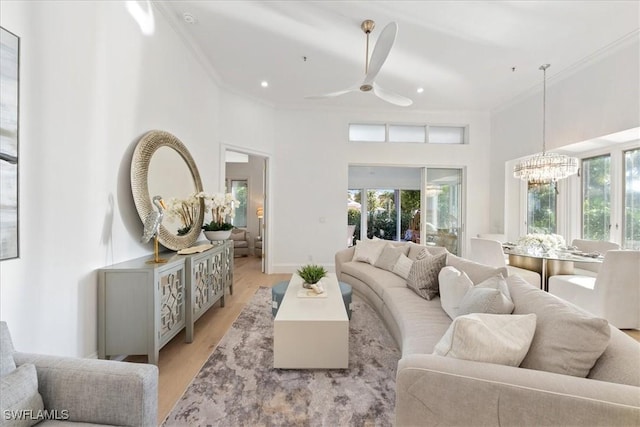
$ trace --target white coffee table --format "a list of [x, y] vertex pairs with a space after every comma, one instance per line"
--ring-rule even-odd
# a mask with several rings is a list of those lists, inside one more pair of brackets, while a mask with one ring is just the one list
[[274, 320], [274, 368], [295, 369], [341, 369], [348, 368], [349, 338], [349, 322], [336, 275], [331, 273], [326, 277], [322, 279], [322, 284], [325, 289], [326, 297], [318, 297], [308, 298], [298, 297], [298, 293], [304, 289], [302, 286], [303, 280], [295, 273], [292, 278]]

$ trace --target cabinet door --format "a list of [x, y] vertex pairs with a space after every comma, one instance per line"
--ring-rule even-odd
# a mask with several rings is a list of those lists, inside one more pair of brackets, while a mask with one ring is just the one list
[[212, 255], [211, 259], [212, 267], [212, 275], [211, 279], [212, 285], [212, 291], [215, 296], [216, 300], [220, 298], [224, 293], [224, 266], [223, 259], [224, 251], [220, 251]]
[[184, 269], [181, 265], [179, 268], [163, 272], [159, 276], [160, 314], [160, 334], [161, 346], [165, 343], [185, 326], [185, 275]]
[[194, 258], [192, 262], [192, 272], [191, 272], [194, 283], [192, 290], [194, 294], [193, 299], [193, 314], [195, 315], [199, 313], [210, 305], [210, 301], [212, 297], [211, 288], [211, 264], [208, 257], [203, 257], [199, 258]]

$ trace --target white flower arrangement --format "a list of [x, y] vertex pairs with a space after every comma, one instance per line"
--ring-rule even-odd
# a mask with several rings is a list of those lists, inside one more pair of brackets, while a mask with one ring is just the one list
[[545, 252], [552, 250], [558, 250], [566, 247], [566, 243], [563, 236], [556, 234], [548, 234], [532, 233], [518, 239], [517, 246], [527, 249], [540, 249]]
[[202, 226], [207, 231], [231, 230], [234, 226], [229, 222], [227, 222], [227, 218], [232, 219], [235, 217], [235, 211], [239, 203], [231, 193], [219, 193], [209, 194], [205, 192], [196, 193], [196, 197], [203, 198], [205, 202], [205, 209], [211, 211], [211, 222]]
[[168, 207], [166, 213], [168, 218], [175, 221], [178, 220], [182, 226], [177, 232], [178, 235], [184, 235], [188, 233], [193, 226], [195, 221], [198, 216], [200, 203], [199, 199], [195, 193], [185, 199], [173, 198], [169, 200]]

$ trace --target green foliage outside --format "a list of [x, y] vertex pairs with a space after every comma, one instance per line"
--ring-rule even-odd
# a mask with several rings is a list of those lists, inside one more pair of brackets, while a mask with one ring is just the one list
[[554, 183], [547, 184], [528, 184], [528, 233], [552, 234], [556, 232], [556, 188]]

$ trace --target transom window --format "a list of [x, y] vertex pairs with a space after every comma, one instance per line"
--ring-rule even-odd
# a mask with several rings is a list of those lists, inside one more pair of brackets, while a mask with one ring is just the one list
[[401, 143], [419, 143], [442, 144], [466, 144], [468, 130], [466, 126], [460, 125], [399, 124], [349, 124], [349, 142], [378, 142]]

